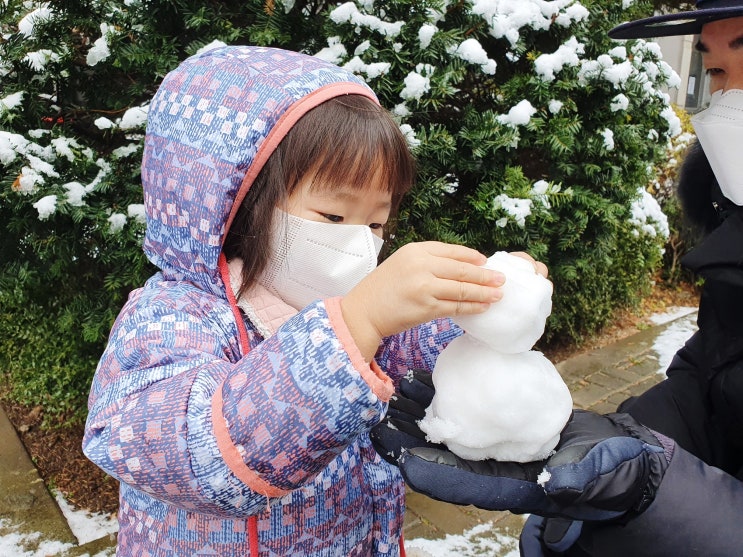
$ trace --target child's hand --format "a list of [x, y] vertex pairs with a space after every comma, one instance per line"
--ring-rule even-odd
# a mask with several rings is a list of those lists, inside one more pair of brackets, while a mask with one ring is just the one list
[[546, 278], [548, 277], [548, 271], [547, 266], [543, 263], [535, 260], [535, 259], [525, 252], [510, 252], [510, 254], [516, 256], [520, 257], [529, 261], [534, 265], [536, 273], [541, 275]]
[[371, 360], [382, 338], [405, 330], [434, 318], [485, 312], [490, 304], [499, 300], [502, 295], [500, 288], [506, 279], [502, 273], [481, 267], [488, 259], [477, 251], [463, 246], [436, 242], [421, 242], [403, 246], [366, 277], [344, 297], [341, 306], [345, 320], [357, 344], [367, 361]]

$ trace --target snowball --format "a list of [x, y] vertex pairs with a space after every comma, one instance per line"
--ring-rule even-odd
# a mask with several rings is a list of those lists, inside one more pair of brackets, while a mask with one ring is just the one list
[[406, 118], [412, 114], [408, 108], [405, 103], [399, 103], [392, 110], [393, 114], [402, 118]]
[[488, 259], [484, 267], [502, 272], [507, 279], [502, 287], [503, 296], [501, 300], [492, 304], [488, 310], [479, 314], [463, 315], [452, 318], [464, 331], [497, 351], [505, 353], [514, 353], [523, 352], [531, 349], [544, 332], [547, 317], [550, 315], [552, 307], [551, 297], [553, 289], [552, 282], [536, 272], [533, 264], [525, 259], [502, 251], [496, 253]]
[[83, 200], [84, 196], [88, 193], [86, 189], [83, 185], [78, 182], [70, 182], [63, 185], [63, 187], [67, 192], [67, 201], [70, 205], [75, 206], [82, 206], [85, 204]]
[[404, 99], [419, 99], [430, 90], [430, 79], [416, 72], [410, 72], [404, 79], [404, 87], [400, 93], [400, 96]]
[[140, 223], [146, 223], [146, 213], [144, 204], [130, 204], [127, 209], [128, 214], [129, 218], [131, 218]]
[[559, 434], [572, 413], [572, 398], [567, 387], [553, 364], [541, 352], [529, 351], [517, 354], [505, 354], [497, 351], [466, 333], [453, 340], [439, 356], [433, 372], [433, 377], [436, 393], [419, 426], [430, 441], [444, 444], [458, 456], [471, 460], [491, 459], [523, 462], [545, 459], [559, 442]]
[[551, 478], [551, 473], [546, 470], [544, 470], [538, 475], [537, 479], [537, 483], [542, 486], [544, 486]]
[[[474, 460], [491, 459], [522, 462], [544, 459], [551, 453], [559, 440], [559, 434], [572, 413], [572, 399], [569, 391], [553, 364], [539, 352], [529, 350], [542, 334], [551, 309], [552, 283], [536, 272], [530, 261], [505, 252], [496, 252], [484, 266], [503, 272], [506, 277], [502, 299], [494, 304], [483, 314], [460, 316], [452, 319], [464, 330], [464, 334], [452, 341], [439, 355], [433, 371], [433, 377], [436, 393], [420, 425], [430, 441], [446, 444], [451, 451], [463, 458]], [[537, 189], [545, 188], [546, 184], [538, 184]]]
[[44, 178], [37, 171], [30, 167], [24, 166], [17, 180], [17, 185], [14, 185], [14, 191], [24, 194], [29, 194], [37, 192], [37, 186], [44, 183]]
[[553, 99], [548, 102], [548, 109], [552, 114], [556, 114], [560, 111], [563, 106], [563, 102]]
[[495, 73], [496, 63], [487, 56], [487, 53], [478, 40], [470, 38], [465, 40], [457, 46], [453, 53], [458, 57], [467, 62], [480, 65], [485, 73], [491, 75]]
[[99, 117], [94, 121], [94, 125], [101, 130], [113, 128], [115, 126], [114, 122], [109, 119], [105, 117]]
[[629, 103], [629, 99], [625, 95], [620, 93], [615, 96], [612, 100], [610, 106], [610, 111], [614, 112], [627, 110]]
[[339, 64], [346, 55], [347, 53], [345, 46], [341, 42], [339, 37], [335, 36], [327, 38], [328, 47], [324, 48], [317, 52], [314, 56], [327, 62], [335, 64]]
[[609, 56], [623, 60], [627, 58], [627, 54], [625, 46], [619, 45], [609, 50], [608, 53]]

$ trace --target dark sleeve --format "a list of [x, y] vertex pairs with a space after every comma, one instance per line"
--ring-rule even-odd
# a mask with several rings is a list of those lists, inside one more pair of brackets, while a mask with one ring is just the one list
[[709, 464], [719, 464], [722, 458], [721, 451], [722, 440], [711, 418], [712, 413], [707, 394], [709, 390], [706, 374], [700, 364], [700, 360], [703, 356], [700, 333], [695, 333], [674, 357], [667, 371], [667, 378], [639, 396], [631, 398], [621, 404], [618, 411], [628, 413], [644, 425], [673, 439], [680, 446]]
[[683, 449], [677, 447], [653, 503], [645, 512], [623, 524], [584, 524], [583, 531], [575, 547], [575, 554], [608, 557], [623, 557], [630, 556], [653, 557], [702, 556], [706, 557], [740, 555], [743, 542], [743, 484], [731, 476], [716, 468], [707, 465]]

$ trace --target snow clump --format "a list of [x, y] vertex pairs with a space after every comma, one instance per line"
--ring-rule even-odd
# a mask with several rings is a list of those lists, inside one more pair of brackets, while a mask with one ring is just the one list
[[551, 454], [559, 440], [559, 434], [572, 413], [572, 396], [555, 367], [541, 352], [530, 350], [543, 333], [551, 308], [552, 283], [536, 272], [531, 261], [505, 252], [497, 252], [487, 260], [485, 267], [502, 271], [506, 277], [502, 298], [483, 314], [460, 316], [453, 319], [466, 333], [449, 343], [438, 357], [432, 378], [437, 391], [420, 425], [430, 441], [446, 444], [451, 451], [463, 458], [473, 460], [491, 459], [524, 462], [544, 459]]

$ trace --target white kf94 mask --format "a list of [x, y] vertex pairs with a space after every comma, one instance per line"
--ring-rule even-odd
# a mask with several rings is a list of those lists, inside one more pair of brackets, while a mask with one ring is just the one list
[[737, 205], [743, 205], [743, 173], [739, 158], [743, 153], [743, 89], [731, 89], [725, 92], [719, 91], [713, 93], [708, 108], [691, 117], [691, 122], [724, 196]]
[[302, 309], [315, 300], [345, 295], [377, 266], [377, 257], [385, 241], [373, 234], [369, 226], [318, 222], [301, 218], [276, 209], [274, 214], [271, 244], [271, 257], [259, 281], [265, 287], [295, 309]]

